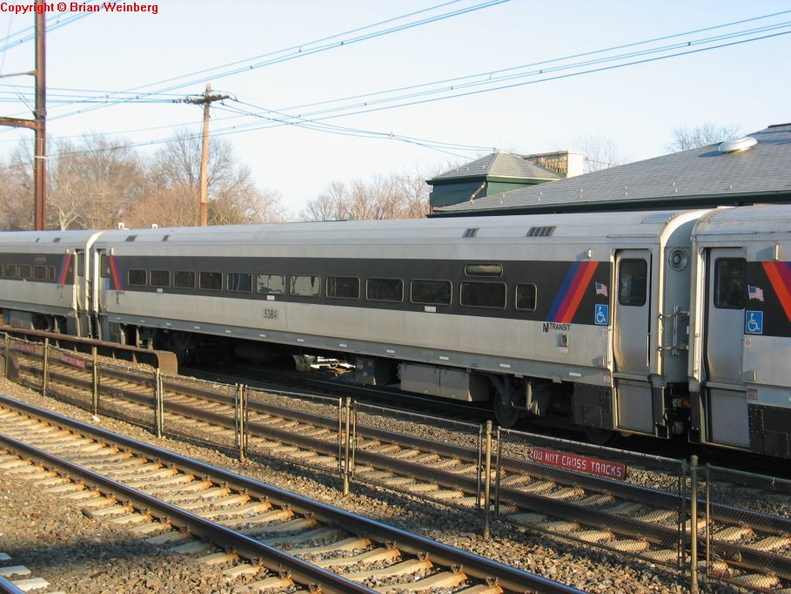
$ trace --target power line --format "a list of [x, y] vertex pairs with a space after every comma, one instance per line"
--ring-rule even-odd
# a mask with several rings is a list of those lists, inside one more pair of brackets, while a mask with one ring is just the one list
[[[646, 49], [642, 47], [658, 41], [674, 40], [687, 35], [703, 33], [787, 14], [790, 10], [719, 25], [581, 53], [492, 71], [372, 93], [273, 110], [244, 102], [236, 102], [255, 111], [227, 107], [222, 110], [235, 115], [222, 121], [248, 117], [257, 120], [218, 128], [214, 135], [225, 135], [284, 126], [294, 126], [320, 132], [367, 138], [388, 139], [415, 144], [440, 151], [472, 151], [489, 150], [489, 147], [475, 147], [434, 141], [385, 132], [374, 131], [328, 124], [326, 120], [408, 106], [557, 80], [662, 60], [786, 35], [791, 31], [784, 31], [791, 23], [784, 22], [673, 43]], [[321, 105], [329, 107], [305, 114], [289, 114], [288, 111]], [[132, 146], [147, 146], [165, 143], [169, 140], [153, 140], [136, 143]], [[130, 92], [129, 101], [143, 102], [142, 95]], [[332, 102], [341, 103], [350, 99], [359, 101], [353, 103], [331, 107]], [[633, 48], [641, 49], [608, 55], [615, 51]], [[401, 93], [387, 98], [386, 93]], [[153, 102], [162, 102], [167, 95]], [[113, 101], [107, 97], [103, 101]]]
[[[186, 74], [168, 78], [157, 82], [126, 89], [120, 93], [131, 93], [137, 91], [139, 96], [144, 97], [150, 94], [161, 94], [194, 85], [275, 64], [301, 58], [321, 52], [347, 47], [354, 44], [480, 10], [504, 3], [511, 0], [486, 0], [475, 5], [366, 33], [359, 33], [364, 31], [416, 16], [464, 1], [465, 0], [452, 0], [431, 7], [375, 23], [309, 42], [265, 54]], [[103, 106], [95, 106], [88, 109], [63, 114], [53, 119], [84, 113]], [[152, 91], [143, 91], [149, 86], [172, 83], [168, 86]], [[108, 101], [107, 106], [130, 101], [132, 99], [119, 99], [114, 103]], [[241, 66], [248, 61], [254, 63]], [[196, 77], [189, 80], [183, 80], [190, 77]]]
[[[239, 102], [259, 111], [255, 112], [237, 110], [240, 116], [246, 115], [266, 122], [262, 123], [251, 122], [218, 129], [214, 135], [219, 136], [286, 126], [292, 126], [325, 132], [371, 138], [386, 138], [416, 144], [437, 150], [443, 150], [440, 142], [387, 133], [369, 131], [338, 126], [330, 127], [326, 124], [327, 120], [443, 100], [534, 84], [542, 83], [662, 60], [771, 38], [789, 34], [791, 30], [752, 38], [726, 42], [706, 47], [694, 47], [707, 40], [699, 40], [682, 44], [674, 44], [673, 47], [691, 48], [683, 51], [604, 66], [597, 66], [609, 60], [586, 61], [587, 69], [569, 73], [557, 74], [570, 66], [546, 70], [555, 74], [538, 79], [500, 85], [481, 89], [460, 91], [452, 87], [447, 88], [455, 92], [441, 96], [417, 99], [400, 103], [396, 105], [362, 105], [355, 111], [343, 111], [339, 109], [333, 113], [329, 110], [318, 117], [313, 116], [309, 118], [301, 115], [291, 115], [286, 113]], [[132, 146], [149, 146], [169, 142], [165, 139], [134, 143]], [[466, 147], [458, 144], [456, 150], [488, 150], [488, 147]], [[725, 36], [717, 36], [718, 40], [742, 35], [747, 32], [742, 31]], [[627, 55], [637, 58], [648, 52], [633, 52]], [[543, 71], [527, 73], [533, 76], [543, 76]], [[772, 28], [787, 27], [790, 23], [783, 23]], [[457, 85], [466, 89], [465, 85]]]
[[[617, 68], [696, 52], [679, 50], [709, 44], [713, 45], [700, 51], [715, 49], [734, 44], [716, 42], [790, 27], [791, 23], [785, 22], [696, 39], [676, 42], [659, 46], [613, 54], [614, 51], [636, 48], [703, 32], [708, 32], [784, 15], [791, 11], [783, 11], [775, 13], [631, 43], [599, 49], [557, 58], [479, 73], [336, 99], [326, 100], [278, 109], [282, 117], [296, 117], [303, 122], [308, 119], [323, 120], [325, 115], [332, 115], [344, 112], [349, 116], [378, 110], [376, 105], [391, 105], [399, 107], [532, 84], [540, 81], [532, 80], [517, 84], [504, 84], [513, 80], [536, 78], [546, 81], [599, 71], [591, 66], [655, 54], [668, 53], [650, 60], [639, 60], [611, 66]], [[115, 93], [104, 93], [102, 98], [81, 97], [74, 102], [104, 106], [116, 105], [121, 102], [163, 102], [170, 95], [124, 91]], [[327, 107], [292, 116], [288, 116], [287, 112], [321, 106]], [[53, 102], [68, 105], [68, 95], [53, 96]], [[575, 69], [580, 72], [561, 76], [549, 75]], [[755, 41], [772, 37], [767, 34], [742, 41]], [[461, 89], [482, 89], [474, 92], [460, 93]], [[64, 114], [56, 117], [66, 117], [72, 114]]]
[[[4, 52], [10, 49], [16, 48], [26, 43], [35, 39], [35, 33], [33, 25], [17, 31], [7, 33], [5, 37], [0, 38], [0, 52]], [[65, 16], [62, 14], [57, 14], [46, 19], [45, 24], [49, 32], [65, 26], [82, 19], [92, 14], [91, 12], [86, 12]], [[93, 4], [98, 2], [98, 0], [86, 0], [83, 4]]]

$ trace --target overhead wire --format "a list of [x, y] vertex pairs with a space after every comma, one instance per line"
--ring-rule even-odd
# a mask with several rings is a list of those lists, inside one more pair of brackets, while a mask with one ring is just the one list
[[[35, 40], [35, 29], [33, 25], [12, 33], [7, 33], [5, 37], [0, 38], [0, 52], [6, 52], [7, 50], [17, 48], [27, 42]], [[92, 12], [73, 13], [67, 17], [60, 14], [50, 17], [45, 20], [45, 25], [48, 32], [56, 30], [93, 14]], [[97, 0], [88, 0], [83, 4], [93, 4]], [[19, 39], [15, 39], [18, 35]]]
[[[214, 129], [213, 135], [231, 134], [280, 126], [296, 126], [316, 131], [369, 138], [387, 138], [415, 144], [436, 150], [490, 150], [490, 148], [439, 142], [407, 136], [328, 124], [326, 120], [408, 106], [557, 80], [662, 60], [785, 35], [791, 32], [785, 30], [791, 25], [789, 21], [690, 40], [676, 42], [652, 48], [642, 47], [653, 43], [671, 40], [784, 15], [791, 11], [781, 12], [616, 46], [490, 71], [338, 99], [321, 101], [273, 110], [242, 101], [235, 101], [235, 106], [222, 109], [233, 116], [228, 119], [249, 118], [256, 120]], [[72, 102], [114, 101], [111, 96], [120, 95], [126, 101], [145, 102], [134, 90], [115, 92], [101, 92], [105, 97], [91, 96], [90, 91], [61, 89], [60, 100], [69, 103], [69, 92], [73, 92]], [[350, 31], [354, 33], [379, 25], [418, 14], [406, 15]], [[150, 102], [172, 101], [172, 95], [152, 96]], [[311, 112], [295, 114], [288, 112], [318, 106], [326, 107]], [[134, 143], [139, 146], [156, 144], [165, 140]], [[318, 43], [344, 35], [338, 34], [311, 43]], [[613, 54], [617, 51], [632, 48], [641, 49]], [[249, 60], [277, 54], [273, 52]], [[448, 2], [437, 6], [442, 7], [455, 2]], [[235, 66], [244, 61], [228, 63]]]
[[[791, 26], [789, 21], [690, 40], [680, 41], [651, 48], [640, 47], [657, 42], [748, 23], [785, 14], [790, 10], [655, 38], [497, 70], [385, 91], [378, 91], [367, 95], [376, 98], [298, 114], [290, 114], [289, 111], [306, 107], [310, 104], [272, 110], [247, 103], [246, 105], [256, 110], [246, 114], [257, 119], [264, 119], [266, 123], [254, 122], [233, 126], [227, 134], [278, 126], [289, 125], [318, 129], [318, 123], [329, 119], [415, 105], [583, 75], [671, 58], [787, 34], [791, 31], [771, 32]], [[323, 128], [326, 132], [382, 138], [403, 138], [406, 143], [409, 137], [387, 133], [335, 128]], [[614, 50], [640, 48], [636, 50], [614, 54]], [[312, 105], [330, 105], [329, 100]], [[586, 60], [568, 61], [576, 58], [591, 58]], [[227, 133], [222, 128], [214, 134]], [[362, 98], [366, 95], [356, 95], [353, 99]], [[750, 35], [754, 36], [748, 39], [738, 39]], [[401, 92], [390, 97], [384, 95]]]
[[[353, 112], [323, 114], [319, 117], [306, 118], [264, 108], [243, 102], [238, 103], [257, 110], [244, 112], [237, 110], [237, 114], [263, 119], [265, 123], [250, 122], [225, 128], [214, 129], [213, 136], [219, 136], [283, 126], [293, 126], [325, 132], [371, 138], [387, 138], [446, 152], [441, 147], [443, 143], [388, 133], [377, 132], [337, 126], [326, 126], [326, 120], [390, 109], [438, 101], [453, 98], [563, 79], [677, 57], [683, 55], [703, 52], [789, 34], [790, 30], [747, 39], [740, 39], [706, 47], [694, 47], [694, 41], [674, 47], [692, 48], [674, 53], [633, 60], [629, 62], [589, 68], [581, 71], [559, 74], [543, 78], [470, 91], [459, 92], [449, 95], [421, 99], [393, 106], [368, 106]], [[489, 147], [474, 147], [466, 145], [455, 145], [457, 150], [480, 151]], [[163, 139], [145, 142], [135, 143], [131, 146], [147, 146], [169, 142]], [[595, 60], [586, 65], [593, 66], [606, 61]], [[736, 33], [728, 36], [718, 36], [719, 40], [740, 35]], [[646, 55], [644, 51], [632, 56]], [[785, 23], [777, 27], [791, 25], [791, 23]], [[556, 72], [563, 71], [559, 67]]]
[[[134, 101], [150, 95], [158, 95], [179, 89], [245, 72], [322, 52], [349, 46], [358, 43], [480, 10], [504, 3], [511, 0], [488, 0], [452, 11], [439, 14], [365, 33], [360, 32], [396, 22], [455, 4], [465, 0], [451, 0], [428, 8], [395, 17], [287, 48], [183, 75], [175, 76], [155, 82], [130, 88], [120, 92], [129, 96], [120, 98], [110, 97], [104, 104], [59, 115], [51, 119], [67, 117], [107, 106]], [[169, 85], [150, 91], [144, 90], [156, 85]], [[255, 62], [244, 66], [240, 65], [247, 62]]]

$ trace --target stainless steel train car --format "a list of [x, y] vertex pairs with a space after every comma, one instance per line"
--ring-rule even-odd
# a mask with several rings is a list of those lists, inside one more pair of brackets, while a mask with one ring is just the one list
[[[76, 261], [74, 274], [44, 279], [3, 278], [3, 311], [7, 322], [49, 327], [134, 344], [171, 349], [183, 356], [209, 347], [250, 357], [266, 356], [275, 346], [288, 352], [339, 354], [355, 364], [359, 381], [371, 384], [399, 383], [403, 390], [468, 401], [490, 401], [502, 425], [512, 425], [524, 417], [568, 421], [585, 429], [594, 440], [619, 432], [664, 438], [684, 434], [694, 441], [789, 458], [791, 378], [782, 364], [791, 349], [791, 271], [782, 256], [791, 250], [791, 206], [767, 206], [716, 210], [576, 214], [363, 222], [304, 223], [256, 226], [119, 230], [77, 236], [52, 251]], [[33, 261], [38, 245], [54, 246], [57, 233], [0, 234], [0, 258]], [[51, 312], [37, 296], [60, 291], [72, 295], [69, 311]], [[41, 285], [41, 291], [23, 290], [25, 281]]]
[[87, 262], [92, 244], [100, 233], [92, 231], [64, 231], [60, 232], [14, 232], [0, 233], [0, 306], [4, 322], [12, 326], [53, 331], [82, 336], [90, 335], [93, 331], [91, 324], [93, 308]]
[[690, 347], [689, 368], [691, 403], [691, 436], [693, 440], [787, 458], [791, 456], [789, 437], [791, 430], [791, 206], [754, 206], [713, 211], [700, 219], [693, 234], [692, 255], [692, 306], [690, 312]]

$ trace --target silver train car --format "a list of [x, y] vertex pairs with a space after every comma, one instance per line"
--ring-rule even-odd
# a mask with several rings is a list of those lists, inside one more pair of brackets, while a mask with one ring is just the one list
[[[510, 427], [523, 418], [566, 421], [583, 428], [596, 441], [618, 433], [667, 438], [683, 434], [693, 441], [789, 459], [791, 416], [791, 351], [791, 206], [758, 206], [711, 210], [602, 213], [362, 222], [302, 223], [252, 226], [0, 234], [0, 309], [7, 324], [49, 328], [132, 344], [173, 350], [182, 356], [210, 348], [251, 358], [269, 357], [273, 352], [339, 354], [355, 364], [358, 381], [370, 384], [399, 384], [404, 390], [459, 400], [491, 402], [500, 423]], [[34, 266], [43, 245], [55, 274], [22, 277], [19, 266]], [[51, 296], [62, 296], [54, 310]]]

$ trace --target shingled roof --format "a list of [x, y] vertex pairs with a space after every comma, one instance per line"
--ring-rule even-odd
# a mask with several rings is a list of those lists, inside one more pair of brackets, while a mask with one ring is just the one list
[[752, 147], [728, 153], [717, 144], [667, 155], [575, 177], [514, 190], [492, 196], [435, 209], [434, 216], [483, 215], [655, 208], [690, 208], [763, 202], [791, 202], [791, 123], [772, 126], [749, 135], [757, 141]]
[[430, 180], [433, 183], [468, 178], [509, 179], [556, 180], [563, 179], [562, 175], [532, 163], [515, 154], [498, 152], [490, 154], [474, 161], [438, 175]]

